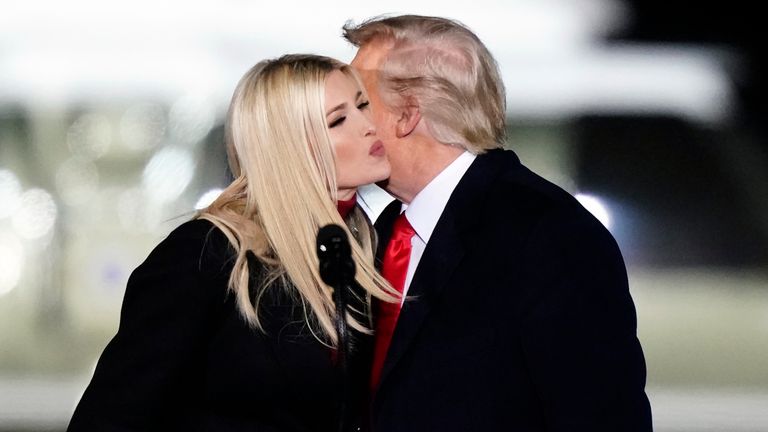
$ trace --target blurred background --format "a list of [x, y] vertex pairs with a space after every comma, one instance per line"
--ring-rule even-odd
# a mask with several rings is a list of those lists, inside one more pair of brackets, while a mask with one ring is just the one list
[[[355, 51], [340, 38], [340, 28], [349, 18], [357, 22], [380, 13], [411, 13], [446, 16], [463, 21], [483, 39], [499, 62], [507, 88], [509, 130], [507, 143], [530, 168], [577, 196], [616, 236], [626, 260], [648, 367], [648, 388], [657, 432], [768, 431], [768, 145], [766, 141], [765, 50], [757, 47], [756, 19], [743, 0], [720, 3], [607, 0], [477, 0], [459, 7], [434, 0], [416, 2], [393, 0], [371, 6], [351, 1], [261, 3], [243, 0], [116, 0], [22, 1], [0, 0], [0, 432], [63, 431], [106, 343], [116, 331], [123, 292], [129, 274], [168, 232], [211, 201], [228, 181], [221, 126], [230, 95], [239, 77], [258, 60], [291, 52], [314, 52], [350, 61]], [[364, 198], [374, 216], [387, 202], [379, 190], [368, 188]]]

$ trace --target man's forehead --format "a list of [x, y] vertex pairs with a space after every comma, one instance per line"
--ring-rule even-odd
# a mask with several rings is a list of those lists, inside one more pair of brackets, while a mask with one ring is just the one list
[[361, 46], [351, 63], [355, 68], [361, 71], [378, 69], [388, 53], [394, 45], [395, 42], [378, 39]]

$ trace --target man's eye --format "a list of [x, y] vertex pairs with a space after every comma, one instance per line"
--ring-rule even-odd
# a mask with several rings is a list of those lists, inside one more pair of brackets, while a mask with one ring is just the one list
[[338, 118], [337, 119], [330, 123], [328, 127], [330, 128], [334, 128], [334, 127], [339, 125], [344, 122], [344, 121], [346, 118], [347, 117], [343, 116]]
[[360, 110], [362, 110], [368, 107], [369, 107], [369, 101], [365, 101], [365, 102], [360, 103], [357, 108]]

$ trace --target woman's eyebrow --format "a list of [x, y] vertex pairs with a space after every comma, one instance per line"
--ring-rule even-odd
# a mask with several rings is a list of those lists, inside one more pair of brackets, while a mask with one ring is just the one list
[[348, 103], [344, 102], [328, 110], [326, 114], [327, 116], [336, 111], [345, 107], [347, 104]]

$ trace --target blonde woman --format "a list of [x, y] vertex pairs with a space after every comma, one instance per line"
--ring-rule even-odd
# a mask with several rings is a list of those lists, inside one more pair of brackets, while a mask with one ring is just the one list
[[[131, 275], [125, 295], [119, 330], [100, 358], [95, 374], [76, 410], [68, 430], [79, 431], [213, 430], [218, 431], [326, 431], [357, 430], [365, 403], [369, 367], [370, 297], [397, 302], [390, 285], [374, 271], [372, 226], [355, 202], [357, 186], [386, 179], [391, 169], [373, 125], [366, 92], [350, 67], [330, 58], [307, 55], [290, 55], [257, 64], [244, 76], [234, 92], [226, 123], [227, 151], [234, 180], [214, 203], [171, 233]], [[350, 295], [347, 317], [336, 316], [331, 288], [321, 281], [315, 249], [317, 229], [331, 222], [345, 227], [352, 239], [352, 255], [357, 267], [355, 289]], [[336, 352], [340, 348], [335, 323], [343, 318], [350, 329], [351, 343], [347, 371], [339, 370]], [[341, 373], [348, 384], [343, 393], [339, 383]], [[344, 405], [347, 415], [341, 418], [339, 407]]]

